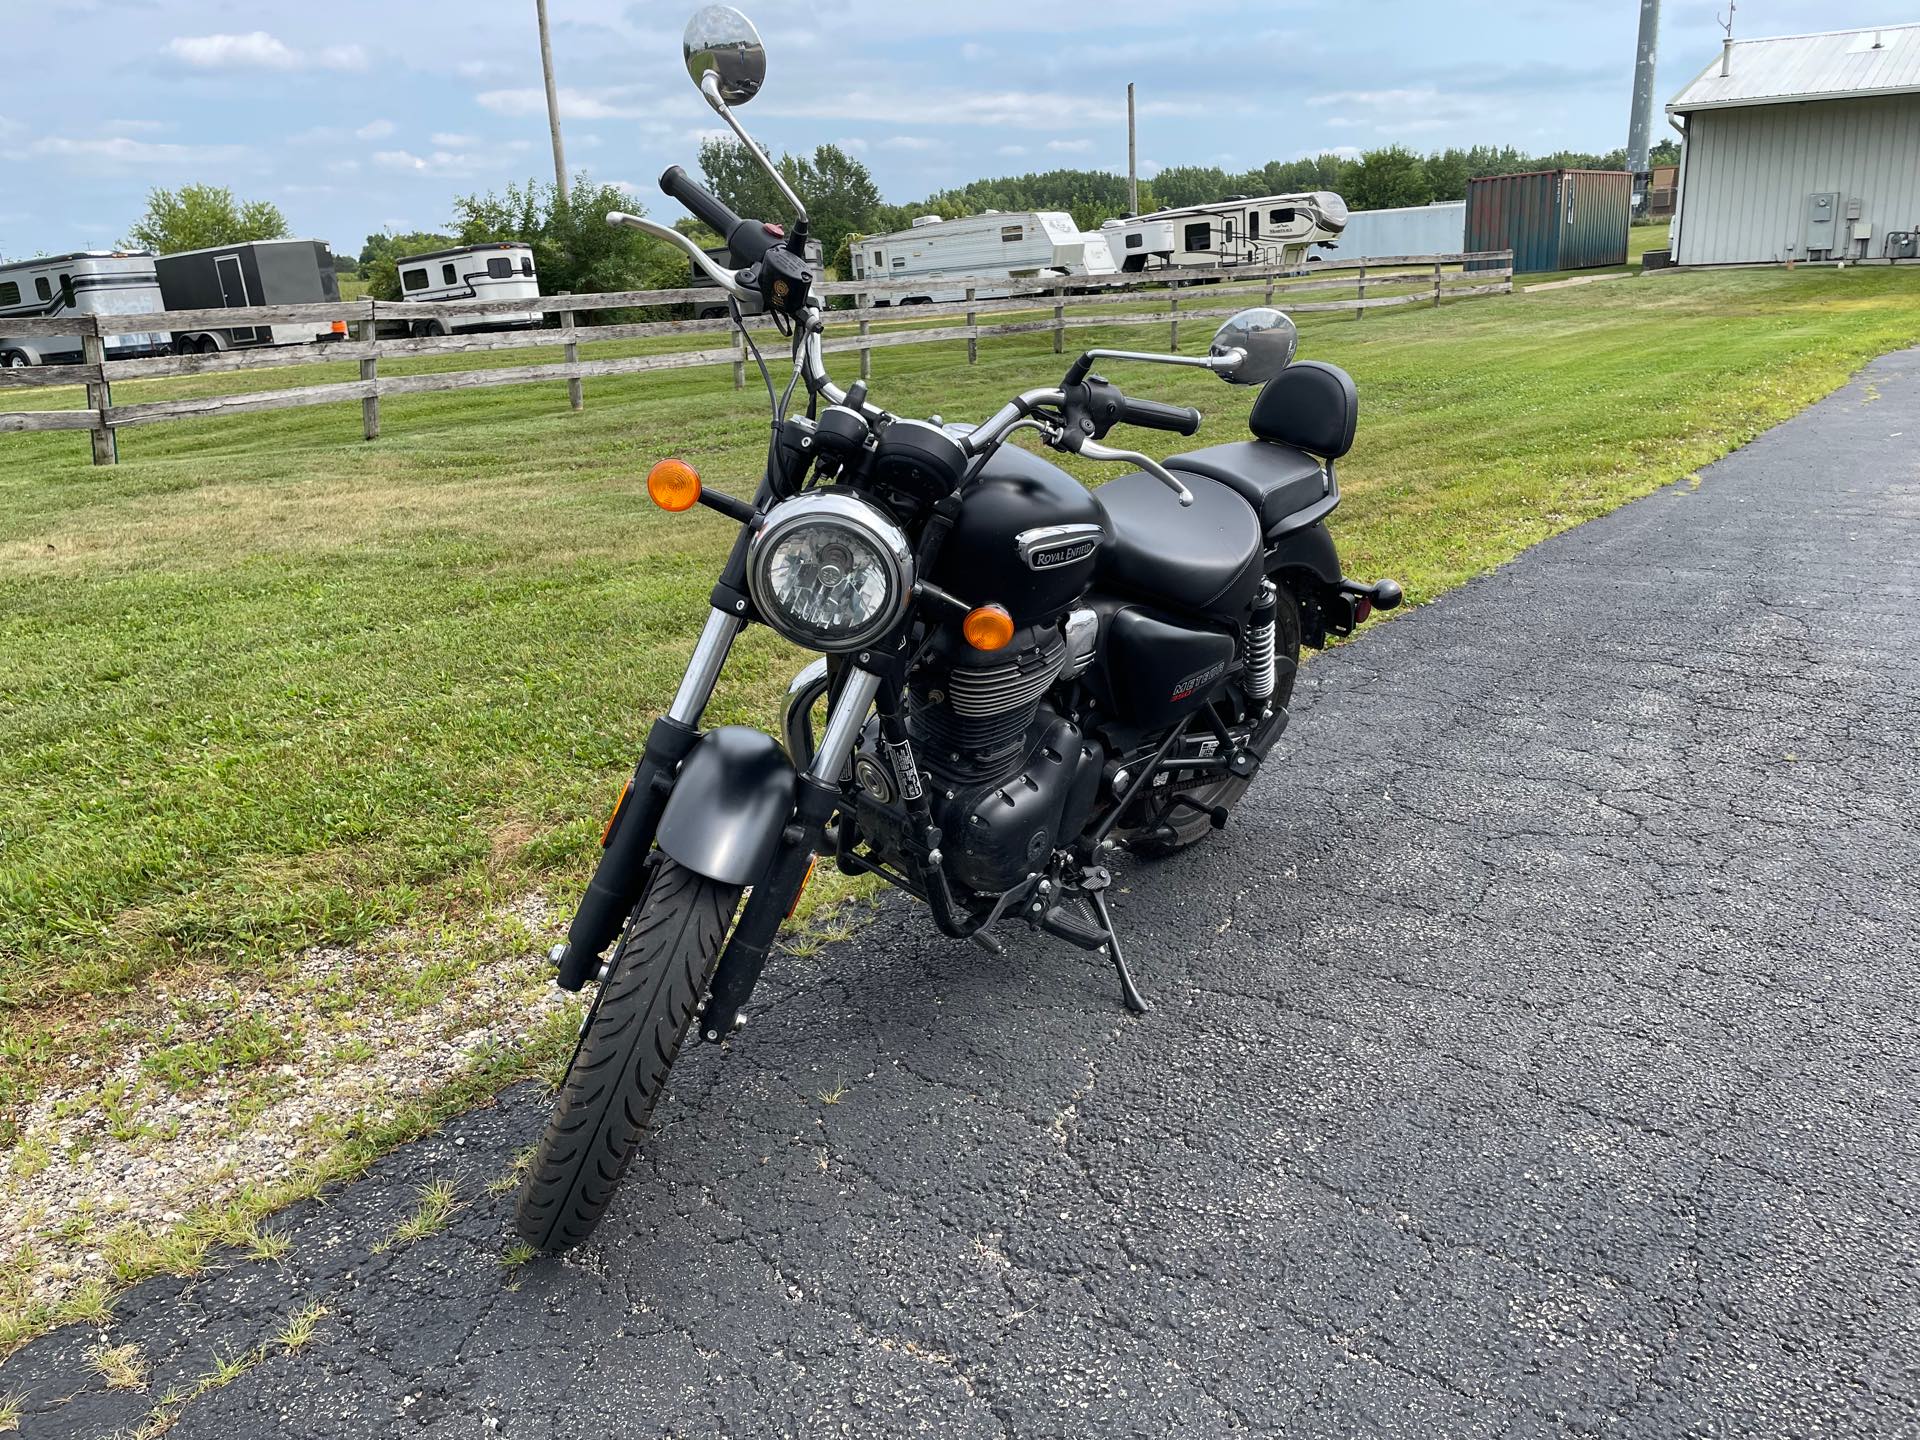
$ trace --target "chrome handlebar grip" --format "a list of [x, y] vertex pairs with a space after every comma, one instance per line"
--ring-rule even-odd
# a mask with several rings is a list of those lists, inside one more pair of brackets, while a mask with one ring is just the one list
[[1182, 507], [1194, 504], [1194, 495], [1183, 483], [1157, 461], [1139, 452], [1116, 449], [1088, 440], [1083, 440], [1075, 453], [1085, 458], [1097, 461], [1134, 464], [1173, 491]]
[[627, 212], [610, 211], [605, 218], [610, 226], [636, 229], [679, 246], [705, 275], [727, 292], [737, 297], [747, 297], [751, 292], [737, 282], [733, 272], [723, 268], [681, 232]]

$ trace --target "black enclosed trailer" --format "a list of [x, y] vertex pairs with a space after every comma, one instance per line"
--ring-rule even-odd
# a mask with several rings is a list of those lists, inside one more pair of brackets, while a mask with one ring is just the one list
[[[283, 239], [209, 248], [161, 256], [155, 265], [167, 310], [197, 310], [337, 302], [340, 296], [330, 245], [319, 240]], [[345, 322], [312, 322], [307, 324], [246, 326], [174, 331], [174, 343], [178, 353], [209, 353], [240, 348], [309, 343], [345, 335]]]

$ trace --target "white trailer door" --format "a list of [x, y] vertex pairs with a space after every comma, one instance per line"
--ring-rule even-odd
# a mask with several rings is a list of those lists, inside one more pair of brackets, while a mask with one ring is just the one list
[[[237, 255], [223, 255], [215, 258], [216, 273], [222, 296], [222, 303], [225, 308], [243, 308], [249, 305], [243, 272]], [[255, 327], [235, 327], [229, 332], [235, 344], [253, 344], [258, 342], [259, 336]]]

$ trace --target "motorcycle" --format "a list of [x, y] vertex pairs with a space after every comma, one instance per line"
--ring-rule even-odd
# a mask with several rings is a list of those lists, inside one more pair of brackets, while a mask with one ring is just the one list
[[[1340, 501], [1334, 465], [1352, 446], [1358, 407], [1354, 382], [1335, 366], [1295, 360], [1297, 331], [1279, 310], [1250, 308], [1223, 324], [1204, 357], [1089, 349], [1053, 385], [1026, 391], [974, 426], [890, 414], [859, 383], [841, 389], [824, 366], [805, 206], [734, 115], [764, 84], [766, 53], [751, 22], [725, 5], [696, 13], [683, 43], [690, 77], [792, 206], [790, 225], [738, 216], [676, 165], [661, 188], [719, 234], [737, 268], [725, 269], [677, 230], [617, 211], [607, 218], [676, 245], [727, 297], [743, 337], [742, 305], [769, 315], [791, 343], [792, 373], [780, 397], [762, 360], [774, 420], [763, 475], [751, 500], [716, 492], [682, 461], [662, 460], [647, 477], [650, 498], [671, 512], [702, 504], [740, 525], [687, 670], [613, 809], [595, 873], [554, 959], [562, 988], [598, 987], [517, 1205], [516, 1230], [536, 1248], [559, 1252], [584, 1240], [604, 1212], [688, 1032], [718, 1044], [734, 1031], [819, 855], [850, 875], [874, 875], [922, 902], [941, 933], [1004, 955], [1002, 935], [1018, 922], [1106, 958], [1129, 1010], [1146, 1013], [1107, 902], [1112, 851], [1161, 857], [1224, 827], [1286, 726], [1299, 656], [1401, 601], [1397, 583], [1346, 579], [1324, 521]], [[1199, 412], [1127, 395], [1093, 368], [1103, 362], [1190, 365], [1259, 391], [1249, 438], [1159, 460], [1104, 442], [1119, 424], [1193, 436]], [[743, 726], [700, 727], [734, 640], [758, 623], [820, 655], [791, 682], [780, 739]], [[1094, 492], [1010, 438], [1027, 430], [1053, 450], [1131, 469]]]

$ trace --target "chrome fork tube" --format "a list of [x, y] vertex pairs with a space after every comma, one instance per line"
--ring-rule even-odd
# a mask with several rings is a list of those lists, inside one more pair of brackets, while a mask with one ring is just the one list
[[808, 774], [817, 781], [837, 786], [876, 696], [881, 682], [879, 675], [855, 668], [849, 674], [832, 706], [818, 747], [808, 767]]
[[732, 643], [744, 626], [744, 620], [717, 609], [711, 610], [674, 699], [667, 713], [674, 720], [686, 726], [696, 726], [716, 684]]

